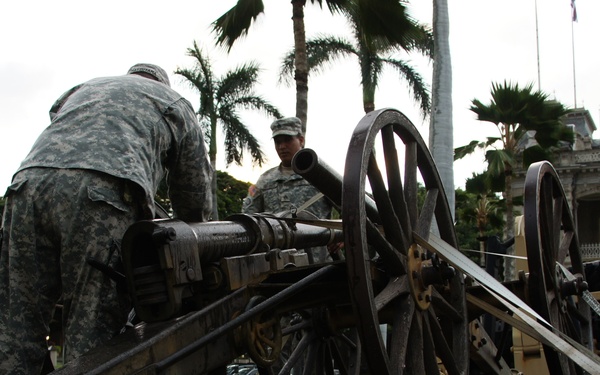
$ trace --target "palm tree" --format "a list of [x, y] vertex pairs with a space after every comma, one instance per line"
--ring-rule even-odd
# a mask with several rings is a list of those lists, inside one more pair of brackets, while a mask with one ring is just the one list
[[[235, 6], [213, 22], [213, 30], [217, 35], [217, 44], [226, 45], [229, 51], [237, 39], [246, 35], [252, 23], [264, 10], [263, 0], [238, 0]], [[303, 128], [303, 133], [306, 133], [308, 85], [308, 71], [306, 59], [306, 54], [304, 16], [304, 7], [307, 0], [292, 0], [292, 15], [294, 35], [294, 42], [297, 63], [295, 76], [296, 84], [296, 117], [300, 118]], [[325, 0], [330, 11], [335, 12], [347, 0]], [[311, 4], [317, 2], [322, 7], [322, 0], [310, 0]]]
[[[352, 1], [355, 5], [353, 10], [363, 26], [366, 35], [378, 36], [388, 41], [400, 41], [405, 36], [398, 27], [396, 14], [405, 0], [309, 0], [313, 4], [318, 3], [321, 7], [324, 1], [332, 13], [346, 9]], [[294, 35], [295, 66], [294, 77], [296, 84], [296, 117], [301, 118], [304, 134], [306, 129], [308, 99], [308, 66], [304, 20], [304, 10], [307, 0], [291, 0], [292, 6], [292, 15]], [[213, 22], [213, 30], [217, 35], [217, 44], [224, 45], [230, 49], [238, 38], [246, 35], [253, 21], [264, 12], [264, 5], [263, 0], [238, 0], [235, 6]]]
[[432, 88], [432, 109], [430, 117], [429, 138], [429, 146], [443, 184], [452, 215], [454, 216], [455, 206], [453, 163], [453, 133], [452, 110], [452, 72], [449, 41], [449, 20], [447, 0], [433, 0], [433, 20], [434, 54]]
[[233, 162], [241, 166], [244, 151], [248, 151], [251, 155], [253, 164], [261, 166], [265, 159], [258, 140], [253, 136], [248, 128], [241, 120], [237, 111], [243, 109], [262, 110], [265, 114], [278, 118], [282, 117], [278, 109], [253, 92], [254, 86], [257, 82], [260, 67], [254, 63], [246, 63], [218, 78], [214, 76], [209, 58], [202, 53], [195, 41], [194, 46], [187, 50], [187, 55], [194, 58], [196, 65], [191, 69], [178, 68], [174, 73], [184, 77], [192, 88], [198, 89], [200, 96], [200, 105], [198, 113], [200, 125], [205, 129], [206, 137], [209, 142], [209, 158], [215, 174], [212, 183], [213, 209], [213, 221], [218, 219], [216, 168], [217, 142], [217, 126], [221, 125], [224, 133], [225, 151], [227, 166]]
[[[353, 56], [357, 58], [360, 68], [364, 112], [369, 113], [375, 109], [375, 92], [378, 85], [380, 76], [386, 66], [393, 68], [408, 82], [415, 99], [419, 104], [424, 117], [428, 116], [430, 109], [430, 102], [429, 93], [422, 77], [407, 62], [390, 57], [395, 51], [402, 50], [409, 52], [416, 50], [427, 56], [431, 56], [432, 37], [431, 32], [408, 16], [402, 4], [397, 10], [395, 23], [398, 29], [403, 31], [402, 39], [393, 41], [379, 36], [368, 35], [365, 31], [363, 19], [358, 14], [359, 1], [351, 1], [344, 11], [350, 23], [354, 38], [353, 43], [344, 38], [325, 35], [306, 41], [309, 72], [319, 72], [339, 58]], [[286, 81], [293, 76], [296, 54], [292, 51], [287, 54], [283, 61], [280, 74], [281, 80]]]
[[497, 184], [497, 179], [493, 178], [486, 172], [478, 174], [473, 173], [472, 177], [468, 179], [465, 184], [465, 191], [475, 196], [475, 199], [469, 202], [462, 202], [468, 206], [473, 206], [473, 214], [472, 216], [475, 220], [475, 226], [478, 231], [478, 236], [480, 255], [480, 266], [484, 265], [485, 242], [484, 238], [488, 235], [491, 229], [500, 228], [504, 227], [503, 211], [500, 206], [501, 202], [495, 192], [498, 188], [494, 188]]
[[[506, 204], [506, 226], [505, 239], [513, 237], [514, 231], [514, 222], [512, 188], [512, 172], [517, 162], [516, 156], [527, 136], [534, 133], [533, 138], [538, 145], [524, 149], [522, 156], [525, 168], [533, 162], [546, 159], [550, 161], [552, 152], [562, 142], [573, 142], [573, 133], [559, 120], [571, 111], [558, 102], [548, 100], [548, 95], [540, 91], [534, 91], [531, 83], [524, 88], [505, 82], [502, 84], [492, 83], [492, 99], [490, 104], [485, 104], [474, 98], [470, 110], [477, 114], [477, 119], [481, 121], [493, 122], [497, 127], [501, 137], [489, 137], [486, 142], [474, 141], [455, 150], [455, 160], [459, 159], [472, 152], [477, 148], [487, 149], [486, 158], [488, 165], [488, 171], [491, 176], [504, 176], [504, 197]], [[493, 146], [500, 143], [499, 149]]]

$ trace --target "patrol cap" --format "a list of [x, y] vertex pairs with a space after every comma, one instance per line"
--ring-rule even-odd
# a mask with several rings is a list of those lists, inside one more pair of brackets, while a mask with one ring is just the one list
[[271, 124], [272, 136], [273, 137], [280, 135], [298, 136], [302, 136], [302, 131], [301, 120], [296, 117], [289, 117], [276, 120]]
[[134, 65], [128, 70], [127, 74], [146, 73], [151, 75], [156, 78], [156, 80], [170, 87], [170, 82], [167, 74], [165, 70], [160, 67], [156, 65], [145, 63], [139, 63]]

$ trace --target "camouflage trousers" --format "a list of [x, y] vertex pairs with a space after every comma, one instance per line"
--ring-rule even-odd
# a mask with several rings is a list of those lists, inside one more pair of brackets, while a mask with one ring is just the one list
[[129, 306], [124, 306], [117, 293], [115, 282], [86, 262], [89, 257], [112, 267], [120, 262], [119, 243], [126, 229], [138, 219], [138, 209], [129, 192], [129, 182], [102, 173], [91, 171], [45, 168], [33, 168], [18, 172], [8, 190], [3, 219], [3, 236], [0, 257], [0, 374], [39, 374], [48, 349], [46, 339], [56, 303], [61, 299], [63, 306], [63, 328], [67, 361], [74, 359], [118, 333], [125, 323]]

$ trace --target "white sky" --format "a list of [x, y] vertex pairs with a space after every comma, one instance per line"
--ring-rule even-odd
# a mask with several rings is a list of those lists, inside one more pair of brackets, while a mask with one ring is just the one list
[[[173, 88], [189, 99], [197, 109], [198, 97], [173, 71], [178, 67], [193, 67], [193, 60], [185, 55], [195, 39], [201, 47], [209, 49], [215, 73], [219, 76], [243, 62], [253, 60], [259, 62], [263, 69], [257, 92], [279, 108], [287, 116], [295, 115], [295, 88], [277, 85], [277, 75], [281, 58], [293, 45], [290, 1], [265, 0], [265, 11], [246, 38], [238, 42], [229, 55], [215, 48], [209, 24], [235, 4], [235, 0], [204, 1], [108, 0], [98, 2], [67, 0], [5, 1], [0, 21], [0, 196], [10, 183], [13, 174], [41, 131], [49, 124], [48, 110], [57, 97], [72, 86], [94, 77], [124, 74], [131, 65], [140, 62], [154, 63], [163, 67], [170, 75]], [[450, 13], [450, 35], [453, 81], [454, 148], [475, 139], [498, 135], [493, 124], [478, 122], [469, 108], [473, 98], [489, 103], [492, 82], [510, 81], [538, 86], [535, 0], [484, 1], [480, 0], [448, 0]], [[600, 3], [596, 0], [577, 0], [578, 21], [572, 31], [570, 0], [541, 0], [537, 3], [541, 89], [568, 106], [586, 107], [597, 123], [600, 106], [600, 81], [598, 49]], [[324, 161], [342, 174], [347, 147], [353, 130], [363, 115], [359, 72], [356, 60], [349, 59], [338, 63], [323, 74], [310, 77], [307, 147], [313, 148]], [[376, 106], [397, 108], [408, 116], [427, 141], [429, 122], [421, 119], [418, 108], [407, 93], [407, 86], [393, 71], [384, 74], [376, 99]], [[271, 120], [261, 115], [244, 113], [243, 119], [261, 141], [270, 161], [261, 169], [252, 166], [248, 155], [244, 166], [225, 169], [223, 153], [218, 154], [219, 168], [242, 180], [254, 182], [263, 170], [279, 163], [271, 141], [269, 127]], [[307, 37], [322, 33], [346, 36], [348, 32], [342, 16], [333, 17], [316, 5], [308, 4], [306, 8]], [[464, 180], [484, 168], [483, 155], [475, 155], [455, 163], [455, 184], [464, 187]], [[432, 1], [412, 0], [409, 10], [417, 20], [431, 24]], [[397, 55], [416, 66], [430, 85], [432, 65], [419, 56]], [[575, 59], [576, 85], [574, 85], [573, 64]], [[575, 46], [573, 55], [572, 34]]]

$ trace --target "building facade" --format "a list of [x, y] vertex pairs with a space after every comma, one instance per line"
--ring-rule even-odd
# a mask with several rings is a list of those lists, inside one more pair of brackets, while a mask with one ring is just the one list
[[[593, 138], [593, 133], [597, 128], [588, 110], [579, 107], [567, 115], [563, 122], [574, 130], [575, 138], [573, 145], [566, 145], [558, 151], [552, 163], [559, 176], [576, 224], [581, 251], [584, 261], [600, 260], [600, 140]], [[522, 169], [514, 169], [513, 192], [515, 197], [522, 196], [526, 170]]]

